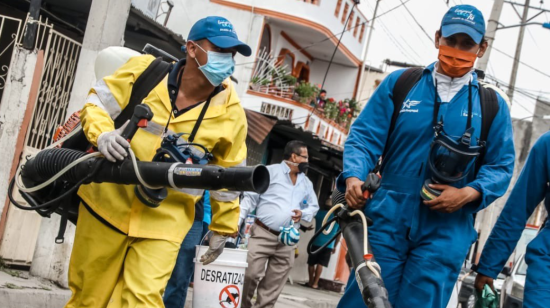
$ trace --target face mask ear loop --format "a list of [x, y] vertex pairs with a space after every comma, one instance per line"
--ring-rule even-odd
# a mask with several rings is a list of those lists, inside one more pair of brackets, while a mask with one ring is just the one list
[[[207, 53], [204, 49], [194, 42], [193, 43], [194, 45], [202, 51], [208, 55], [208, 51]], [[205, 65], [201, 65], [198, 61], [196, 57], [194, 59], [196, 62], [199, 68], [203, 66]]]

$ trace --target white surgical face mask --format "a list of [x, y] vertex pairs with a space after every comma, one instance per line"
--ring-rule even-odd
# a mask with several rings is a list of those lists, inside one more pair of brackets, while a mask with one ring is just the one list
[[201, 47], [197, 44], [194, 45], [207, 54], [208, 59], [206, 65], [201, 65], [195, 57], [195, 60], [198, 65], [199, 70], [202, 72], [212, 85], [217, 86], [221, 84], [224, 80], [233, 74], [235, 66], [235, 64], [232, 53], [222, 53], [211, 51], [206, 51]]

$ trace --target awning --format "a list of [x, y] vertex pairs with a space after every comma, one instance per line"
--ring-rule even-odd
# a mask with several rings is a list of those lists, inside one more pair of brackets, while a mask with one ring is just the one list
[[264, 114], [251, 110], [245, 109], [245, 113], [247, 118], [248, 126], [248, 136], [252, 139], [259, 144], [261, 144], [277, 123], [278, 119], [276, 117]]
[[307, 145], [311, 162], [333, 172], [341, 172], [343, 165], [343, 148], [328, 142], [322, 140], [316, 135], [309, 131], [304, 130], [300, 127], [295, 125], [287, 120], [278, 120], [276, 117], [251, 110], [245, 109], [248, 123], [248, 136], [260, 145], [270, 133], [272, 133], [273, 141], [278, 142], [281, 147], [289, 141], [294, 140], [299, 140], [303, 142]]
[[288, 121], [279, 121], [273, 128], [273, 134], [279, 135], [288, 141], [293, 140], [299, 140], [303, 142], [307, 145], [310, 159], [310, 162], [332, 171], [341, 172], [343, 167], [343, 148], [322, 140], [316, 135], [309, 131], [304, 130], [300, 127], [297, 127]]

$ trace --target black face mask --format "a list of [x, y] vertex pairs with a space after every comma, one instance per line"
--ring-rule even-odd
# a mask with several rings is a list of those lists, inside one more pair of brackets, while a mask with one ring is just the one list
[[309, 166], [309, 164], [304, 162], [298, 164], [298, 168], [300, 173], [304, 173], [308, 170]]

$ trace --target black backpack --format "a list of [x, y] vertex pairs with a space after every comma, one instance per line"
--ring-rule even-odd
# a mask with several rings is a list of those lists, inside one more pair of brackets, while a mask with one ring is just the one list
[[[406, 69], [398, 79], [393, 89], [393, 102], [394, 108], [391, 121], [385, 148], [382, 157], [385, 156], [387, 149], [387, 143], [394, 129], [404, 101], [409, 92], [418, 82], [421, 79], [424, 68], [418, 67]], [[495, 91], [492, 89], [479, 86], [480, 100], [482, 112], [482, 123], [480, 137], [480, 141], [486, 141], [493, 121], [499, 110], [498, 99]], [[475, 171], [476, 175], [483, 162], [485, 151], [480, 154], [480, 156], [476, 162]], [[380, 169], [380, 161], [375, 169]]]
[[[114, 121], [115, 128], [121, 127], [133, 114], [135, 106], [141, 103], [149, 94], [164, 78], [172, 70], [172, 64], [165, 62], [160, 56], [151, 63], [135, 81], [128, 104]], [[59, 229], [56, 239], [56, 243], [63, 243], [64, 239], [64, 235], [68, 220], [76, 225], [81, 198], [77, 194], [77, 189], [75, 192], [66, 197], [62, 201], [46, 210], [37, 211], [43, 216], [48, 217], [54, 212], [62, 216]], [[81, 151], [86, 151], [92, 147], [82, 130], [63, 142], [61, 147]], [[72, 185], [67, 183], [57, 183], [58, 187], [62, 187], [62, 189], [55, 190], [55, 196], [50, 195], [51, 199], [60, 196], [65, 193], [70, 189]]]

